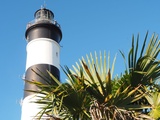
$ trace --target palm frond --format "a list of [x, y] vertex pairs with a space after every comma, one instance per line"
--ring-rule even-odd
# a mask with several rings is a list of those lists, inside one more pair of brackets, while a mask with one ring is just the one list
[[[95, 58], [91, 53], [90, 56], [86, 55], [86, 59], [88, 60], [83, 59], [85, 58], [83, 56], [81, 61], [80, 59], [80, 64], [76, 63], [77, 66], [73, 66], [74, 71], [72, 70], [71, 69], [72, 74], [74, 74], [78, 76], [80, 75], [80, 70], [82, 69], [85, 81], [85, 85], [86, 84], [88, 85], [87, 89], [92, 95], [96, 95], [93, 97], [95, 97], [100, 100], [104, 102], [104, 101], [109, 94], [111, 94], [112, 90], [111, 89], [112, 86], [111, 81], [114, 69], [114, 65], [115, 63], [116, 57], [114, 58], [110, 71], [110, 57], [109, 53], [107, 58], [106, 56], [106, 52], [104, 52], [104, 57], [102, 57], [102, 53], [100, 52], [99, 60], [97, 54], [95, 51]], [[108, 59], [108, 64], [107, 62]]]
[[[146, 45], [147, 38], [148, 36], [148, 32], [147, 32], [141, 49], [140, 54], [138, 57], [139, 39], [139, 34], [138, 34], [136, 42], [136, 45], [134, 41], [135, 39], [133, 35], [132, 40], [132, 47], [129, 52], [128, 55], [128, 62], [129, 72], [132, 76], [131, 77], [131, 85], [133, 86], [137, 86], [139, 84], [145, 84], [143, 85], [154, 84], [149, 81], [152, 79], [154, 83], [155, 82], [159, 79], [160, 73], [160, 62], [157, 57], [158, 57], [160, 50], [159, 45], [160, 47], [160, 41], [158, 40], [158, 36], [155, 36], [155, 34], [153, 34], [148, 45]], [[121, 53], [123, 58], [124, 58], [124, 56], [121, 51]]]
[[160, 111], [160, 92], [156, 91], [155, 92], [151, 92], [150, 95], [145, 96], [151, 106], [151, 109], [148, 114], [149, 114], [149, 116], [155, 119], [159, 119], [160, 117], [160, 113], [159, 115]]

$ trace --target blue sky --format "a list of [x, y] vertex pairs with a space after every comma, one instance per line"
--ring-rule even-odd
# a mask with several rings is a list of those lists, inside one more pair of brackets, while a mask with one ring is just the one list
[[[155, 32], [156, 34], [160, 34], [160, 0], [46, 0], [47, 8], [53, 11], [55, 15], [55, 18], [62, 27], [63, 37], [60, 45], [64, 47], [61, 48], [61, 56], [60, 60], [62, 66], [66, 65], [71, 68], [75, 63], [78, 59], [87, 54], [91, 53], [102, 51], [110, 52], [112, 59], [117, 53], [117, 57], [115, 69], [115, 73], [119, 74], [124, 71], [124, 67], [123, 60], [119, 52], [120, 49], [127, 55], [131, 45], [131, 40], [132, 34], [136, 35], [140, 32], [140, 39], [143, 40], [146, 32], [149, 31], [149, 37]], [[1, 16], [0, 23], [1, 23], [0, 30], [0, 54], [1, 58], [0, 61], [1, 65], [0, 72], [0, 87], [1, 95], [0, 99], [1, 107], [0, 111], [2, 120], [20, 120], [21, 112], [21, 107], [19, 103], [20, 99], [23, 98], [23, 89], [24, 85], [23, 81], [21, 77], [25, 71], [26, 57], [26, 50], [25, 31], [27, 23], [33, 20], [33, 16], [35, 11], [39, 9], [44, 2], [44, 0], [2, 0], [1, 3], [0, 12]], [[63, 73], [61, 73], [61, 78], [64, 82], [65, 77]]]

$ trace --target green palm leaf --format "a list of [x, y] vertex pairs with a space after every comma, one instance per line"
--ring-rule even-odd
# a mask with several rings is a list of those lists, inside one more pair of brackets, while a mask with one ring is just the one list
[[150, 95], [146, 96], [145, 96], [151, 106], [151, 110], [148, 114], [153, 118], [157, 120], [159, 117], [160, 119], [160, 113], [159, 115], [160, 111], [160, 92], [156, 91], [155, 92], [151, 92]]
[[[116, 58], [115, 57], [111, 68], [111, 72], [110, 73], [110, 68], [107, 67], [110, 67], [110, 62], [108, 62], [108, 65], [106, 65], [106, 52], [104, 52], [104, 57], [102, 57], [102, 53], [100, 52], [99, 60], [97, 54], [95, 51], [95, 56], [94, 58], [92, 54], [90, 54], [90, 58], [87, 54], [86, 57], [87, 60], [84, 59], [84, 57], [82, 57], [82, 61], [80, 61], [80, 64], [76, 63], [77, 66], [73, 66], [73, 69], [75, 70], [71, 70], [72, 74], [74, 74], [78, 76], [79, 77], [81, 69], [84, 73], [85, 84], [89, 85], [88, 86], [87, 90], [97, 99], [99, 99], [99, 101], [104, 102], [107, 96], [111, 94], [112, 91], [111, 90], [112, 85], [111, 80], [113, 74], [114, 68], [114, 66]], [[110, 56], [108, 53], [108, 61], [111, 61], [110, 60]]]
[[[160, 50], [159, 45], [160, 47], [160, 41], [158, 40], [158, 36], [155, 36], [155, 34], [153, 34], [147, 47], [146, 43], [148, 35], [148, 32], [147, 32], [140, 52], [138, 52], [139, 44], [139, 36], [138, 34], [136, 44], [135, 46], [134, 41], [135, 39], [133, 35], [132, 40], [132, 47], [129, 52], [128, 56], [128, 60], [129, 72], [131, 75], [131, 79], [130, 79], [132, 87], [133, 86], [137, 86], [138, 84], [149, 85], [147, 84], [152, 84], [157, 81], [160, 77], [160, 65], [159, 67], [160, 62], [158, 58], [157, 58], [159, 54]], [[124, 60], [125, 60], [124, 54], [120, 51]], [[139, 57], [138, 58], [138, 53], [140, 53]], [[153, 81], [152, 83], [150, 80], [152, 79]]]

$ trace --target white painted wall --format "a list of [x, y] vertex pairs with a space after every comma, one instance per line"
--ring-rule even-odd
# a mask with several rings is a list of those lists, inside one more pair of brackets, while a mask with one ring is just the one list
[[59, 70], [60, 66], [59, 58], [60, 54], [59, 55], [60, 51], [60, 47], [58, 43], [51, 39], [47, 38], [37, 38], [39, 39], [35, 39], [31, 41], [27, 44], [27, 49], [26, 47], [27, 53], [26, 70], [33, 65], [38, 64], [49, 64], [54, 66], [58, 68]]
[[[34, 101], [37, 101], [38, 97], [37, 98], [36, 94], [32, 94], [34, 95], [30, 95], [25, 98], [22, 103], [22, 109], [21, 120], [38, 120], [35, 118], [37, 114], [41, 111], [40, 107], [42, 107], [42, 105], [34, 103]], [[46, 116], [44, 116], [46, 115], [42, 116], [41, 120], [46, 120]]]

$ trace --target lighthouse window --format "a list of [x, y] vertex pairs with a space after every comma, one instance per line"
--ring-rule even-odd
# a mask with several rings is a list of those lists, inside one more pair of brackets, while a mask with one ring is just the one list
[[41, 17], [47, 19], [48, 19], [48, 11], [42, 10], [41, 13]]
[[58, 52], [56, 52], [56, 56], [58, 57]]
[[53, 19], [53, 18], [52, 14], [48, 12], [48, 17], [49, 19]]
[[41, 15], [40, 16], [40, 12], [37, 12], [36, 15], [36, 19], [39, 19]]
[[52, 20], [53, 19], [53, 15], [50, 11], [44, 10], [43, 9], [37, 12], [35, 17], [37, 20], [41, 19], [45, 19]]

